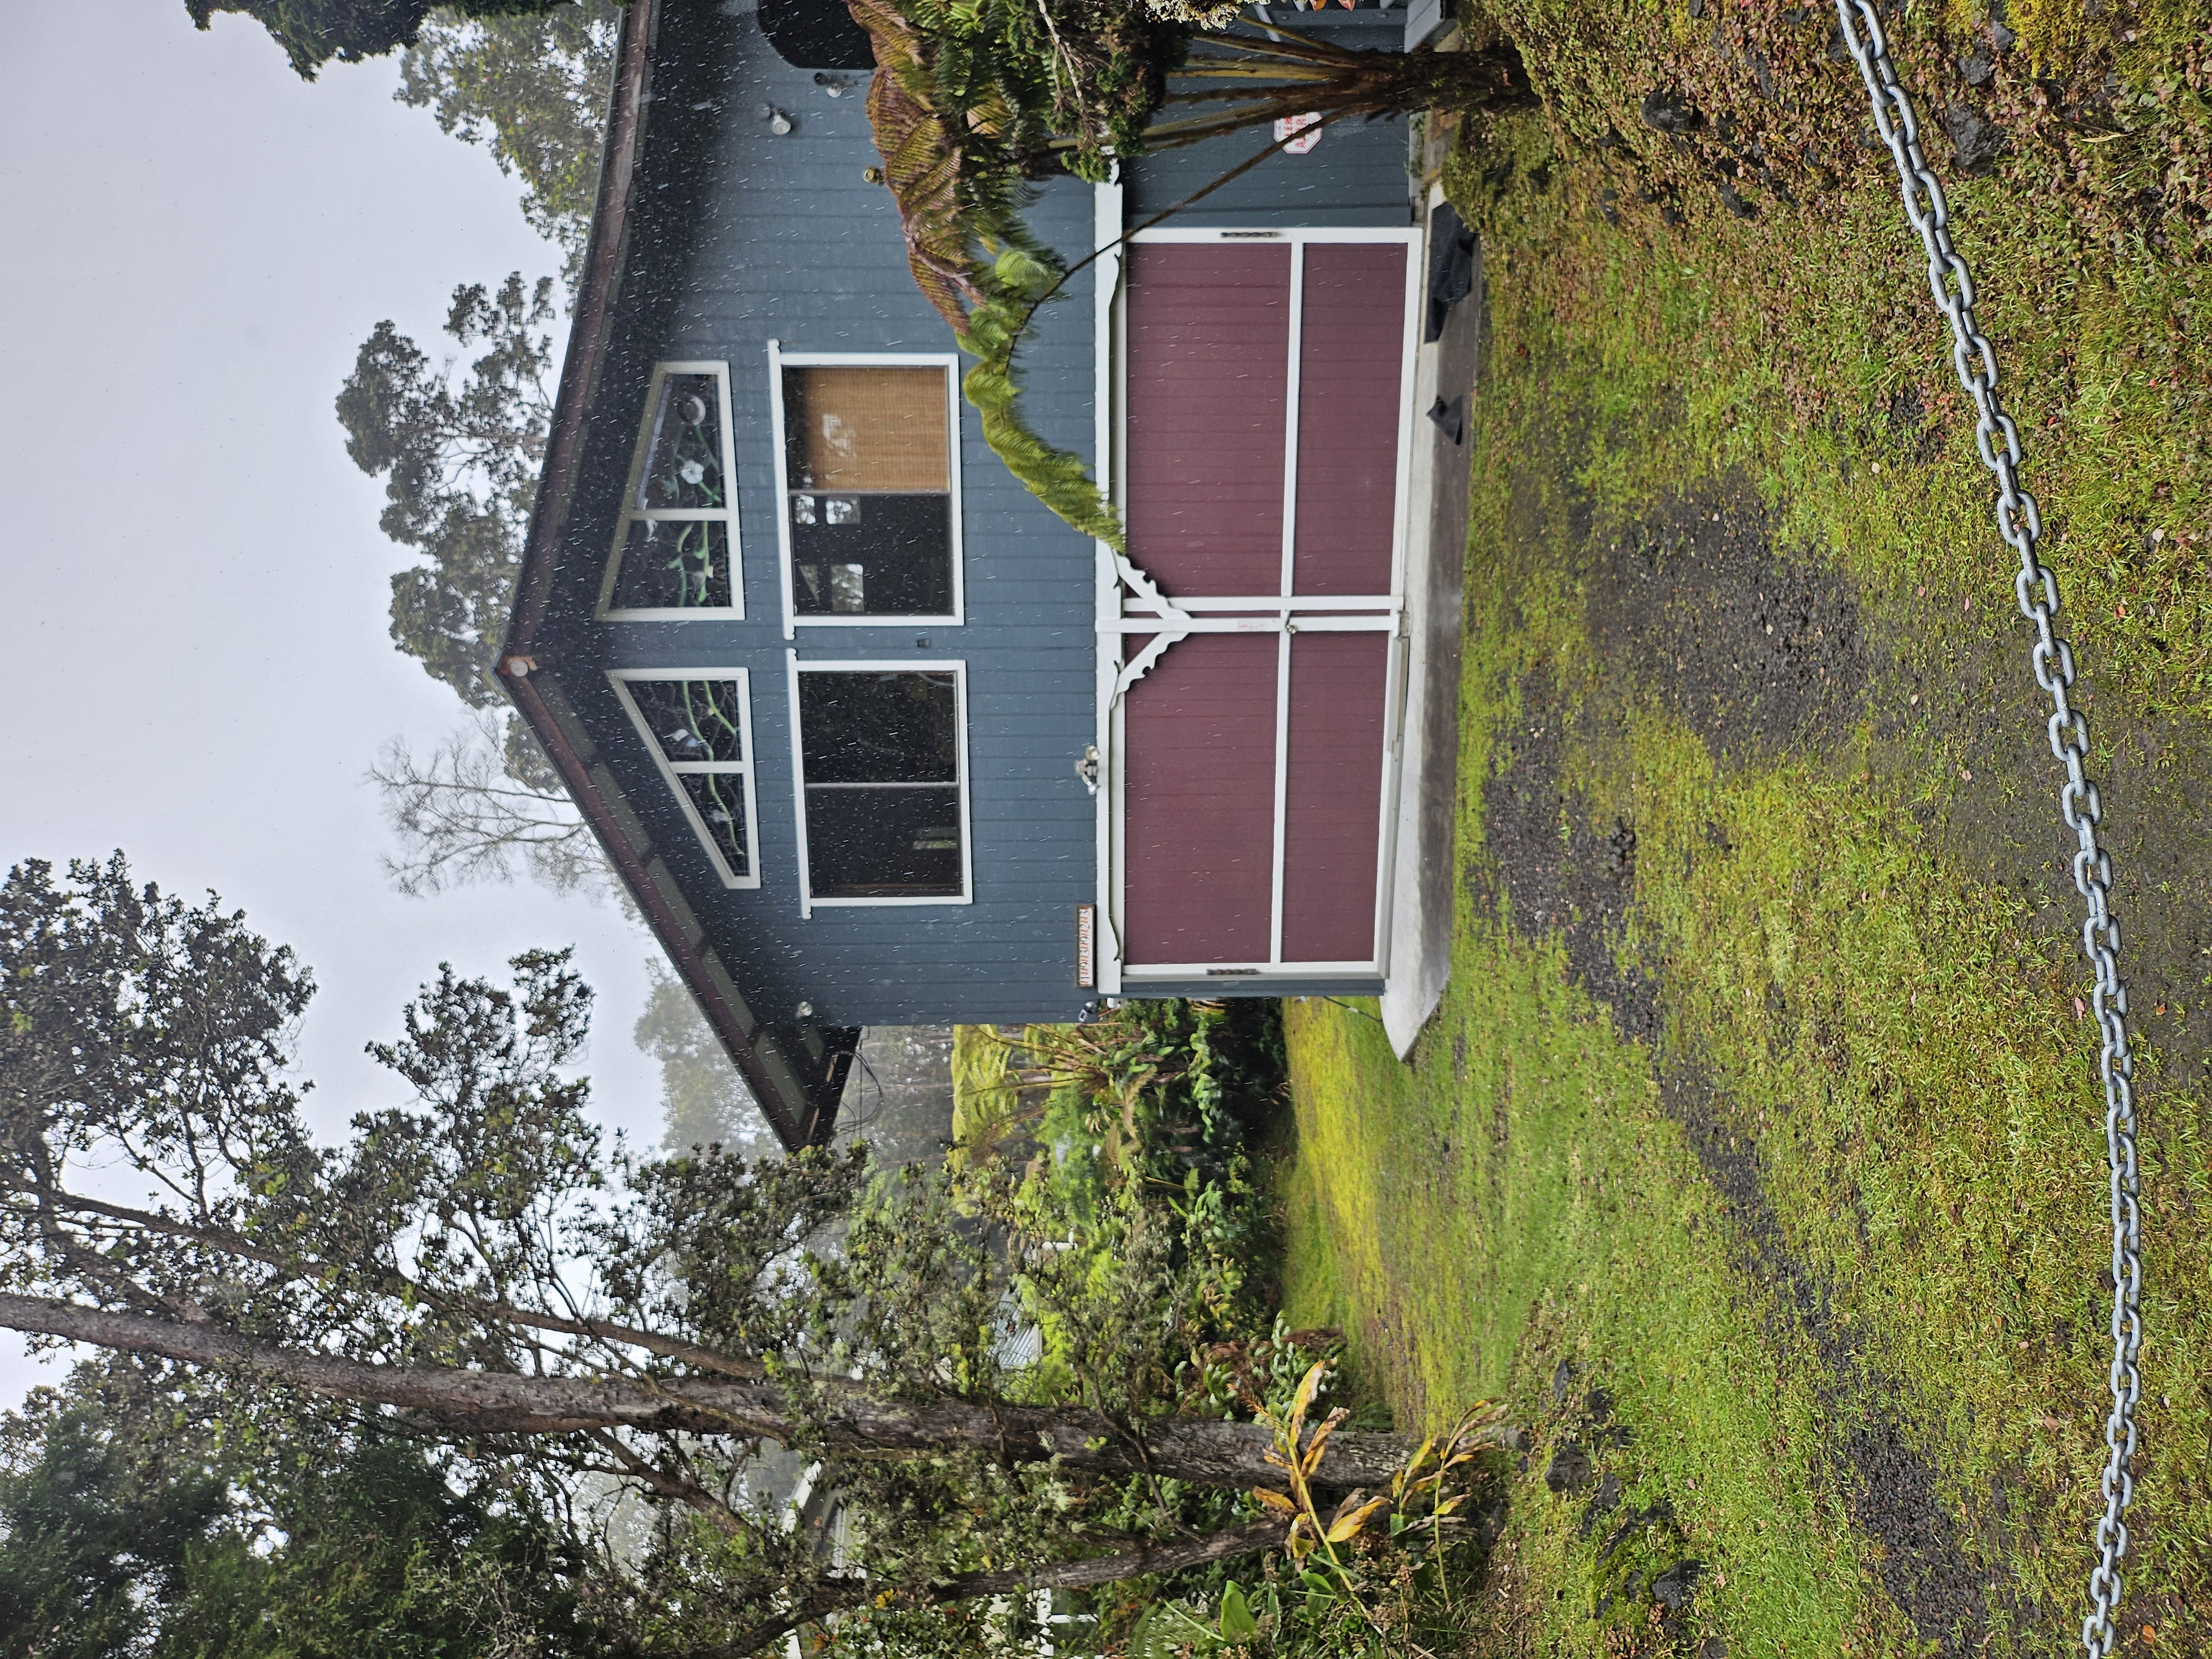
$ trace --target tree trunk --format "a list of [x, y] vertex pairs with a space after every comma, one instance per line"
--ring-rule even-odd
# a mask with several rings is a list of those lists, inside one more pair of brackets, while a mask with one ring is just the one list
[[[889, 1605], [907, 1608], [1008, 1595], [1026, 1589], [1088, 1588], [1144, 1575], [1162, 1573], [1276, 1548], [1288, 1533], [1288, 1521], [1272, 1517], [1220, 1529], [1192, 1540], [1154, 1545], [1117, 1555], [1090, 1557], [1028, 1568], [968, 1573], [915, 1590], [890, 1589]], [[809, 1623], [876, 1600], [887, 1588], [874, 1581], [860, 1580], [822, 1585], [800, 1607], [765, 1620], [712, 1650], [711, 1659], [742, 1659]]]
[[[634, 1381], [526, 1376], [455, 1368], [374, 1364], [255, 1340], [226, 1328], [0, 1293], [0, 1326], [216, 1369], [239, 1370], [331, 1398], [417, 1411], [471, 1433], [562, 1434], [610, 1428], [769, 1439], [786, 1446], [806, 1437], [785, 1398], [770, 1384], [687, 1376]], [[1284, 1486], [1285, 1473], [1266, 1457], [1274, 1441], [1265, 1427], [1203, 1419], [1155, 1419], [1124, 1428], [1091, 1411], [955, 1399], [913, 1401], [884, 1398], [851, 1389], [831, 1395], [823, 1418], [827, 1451], [843, 1457], [896, 1457], [966, 1449], [1009, 1463], [1060, 1457], [1069, 1468], [1112, 1476], [1143, 1472], [1197, 1484], [1243, 1488]], [[1336, 1490], [1383, 1485], [1413, 1449], [1405, 1436], [1338, 1431], [1328, 1441], [1313, 1484]]]

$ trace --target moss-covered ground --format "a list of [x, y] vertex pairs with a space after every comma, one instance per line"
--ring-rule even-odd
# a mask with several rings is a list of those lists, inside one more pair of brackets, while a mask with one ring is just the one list
[[[1474, 1397], [1504, 1395], [1528, 1432], [1489, 1588], [1497, 1653], [2050, 1654], [2076, 1642], [2102, 1462], [2109, 1305], [2103, 1103], [2051, 757], [1972, 422], [1885, 157], [1863, 145], [1863, 92], [1817, 5], [1516, 0], [1492, 19], [1521, 43], [1548, 107], [1460, 133], [1446, 186], [1482, 236], [1486, 342], [1473, 412], [1453, 975], [1443, 1006], [1401, 1066], [1370, 1008], [1308, 1000], [1288, 1011], [1297, 1150], [1281, 1171], [1291, 1322], [1338, 1323], [1402, 1418], [1437, 1422]], [[2123, 1652], [2212, 1652], [2212, 580], [2203, 419], [2212, 405], [2212, 270], [2203, 239], [2212, 129], [2205, 7], [2016, 0], [2001, 33], [1963, 3], [1897, 12], [1893, 26], [2003, 369], [2085, 683], [2139, 1039], [2148, 1340]]]

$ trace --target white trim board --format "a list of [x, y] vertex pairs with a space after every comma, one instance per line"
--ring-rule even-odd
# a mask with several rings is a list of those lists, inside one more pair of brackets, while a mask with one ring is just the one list
[[[1094, 681], [1097, 715], [1094, 744], [1099, 763], [1094, 817], [1097, 939], [1095, 983], [1100, 996], [1117, 994], [1121, 989], [1121, 936], [1119, 924], [1116, 819], [1115, 814], [1120, 764], [1118, 702], [1119, 650], [1109, 652], [1103, 629], [1121, 613], [1122, 587], [1115, 550], [1103, 539], [1094, 544], [1094, 611], [1101, 634], [1094, 641]], [[1118, 243], [1125, 227], [1126, 200], [1116, 163], [1111, 180], [1093, 186], [1094, 288], [1094, 475], [1101, 493], [1121, 511], [1118, 409], [1123, 355], [1116, 349], [1124, 258]]]

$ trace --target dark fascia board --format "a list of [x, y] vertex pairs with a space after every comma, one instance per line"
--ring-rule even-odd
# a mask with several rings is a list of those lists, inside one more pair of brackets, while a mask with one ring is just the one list
[[711, 947], [603, 766], [593, 764], [589, 741], [553, 705], [567, 702], [549, 684], [538, 644], [613, 325], [630, 232], [663, 0], [633, 0], [624, 12], [612, 83], [601, 174], [571, 331], [504, 647], [495, 668], [498, 679], [544, 748], [591, 829], [787, 1149], [827, 1140], [857, 1031], [792, 1032], [797, 1042], [780, 1042], [754, 1016]]

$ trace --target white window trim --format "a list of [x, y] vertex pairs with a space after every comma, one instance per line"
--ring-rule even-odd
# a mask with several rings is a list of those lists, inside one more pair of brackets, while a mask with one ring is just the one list
[[[760, 822], [756, 794], [754, 735], [751, 720], [749, 672], [742, 667], [715, 667], [606, 670], [612, 688], [667, 786], [726, 888], [755, 889], [760, 888]], [[630, 681], [733, 680], [738, 687], [741, 746], [744, 758], [739, 762], [670, 762], [629, 688]], [[724, 852], [679, 780], [684, 774], [742, 774], [749, 868], [742, 873], [732, 869]]]
[[[669, 361], [655, 362], [633, 443], [633, 455], [621, 501], [613, 547], [607, 561], [594, 619], [602, 621], [740, 620], [744, 617], [744, 579], [729, 369], [727, 362]], [[678, 374], [712, 374], [717, 382], [724, 477], [726, 481], [728, 505], [725, 508], [695, 511], [635, 508], [633, 504], [647, 457], [650, 425], [666, 377]], [[641, 521], [724, 522], [732, 602], [728, 607], [669, 607], [614, 608], [613, 598], [631, 524]]]
[[[960, 360], [956, 353], [859, 353], [787, 351], [773, 338], [768, 343], [784, 638], [794, 639], [798, 626], [902, 628], [910, 625], [964, 625], [964, 564], [963, 521], [959, 375]], [[789, 513], [790, 493], [782, 374], [786, 367], [934, 367], [944, 370], [946, 385], [947, 453], [949, 474], [952, 611], [947, 614], [872, 614], [855, 616], [799, 615], [795, 611], [793, 561]]]
[[[965, 660], [830, 659], [800, 661], [795, 649], [787, 653], [795, 829], [798, 850], [801, 917], [811, 917], [815, 908], [903, 907], [973, 903], [973, 847], [968, 747], [969, 715]], [[801, 674], [818, 672], [890, 673], [928, 672], [953, 674], [956, 687], [957, 794], [961, 841], [961, 891], [958, 895], [870, 897], [816, 896], [812, 892], [808, 839], [799, 685]]]

